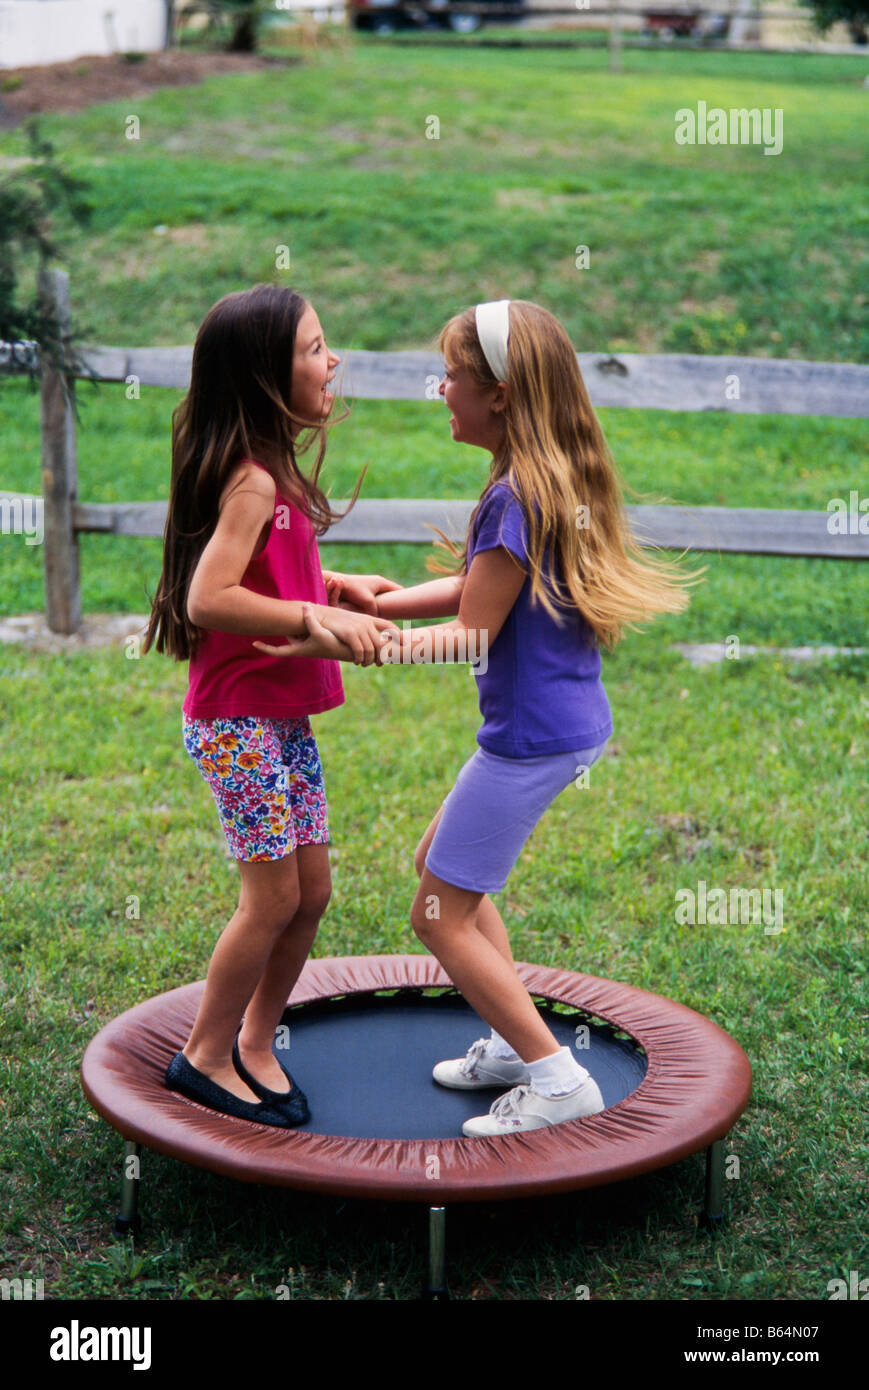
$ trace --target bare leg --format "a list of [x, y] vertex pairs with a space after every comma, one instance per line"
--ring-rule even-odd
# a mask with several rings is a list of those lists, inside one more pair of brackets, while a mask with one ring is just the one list
[[499, 912], [491, 898], [487, 895], [483, 895], [478, 907], [476, 917], [476, 926], [478, 930], [495, 948], [515, 970], [515, 966], [507, 932]]
[[[487, 895], [483, 895], [478, 906], [475, 920], [477, 928], [510, 964], [514, 963], [508, 935], [502, 919], [492, 899]], [[414, 861], [417, 874], [421, 876], [425, 868], [425, 859], [443, 810], [441, 806], [420, 841], [416, 851]]]
[[289, 998], [308, 956], [331, 893], [331, 885], [327, 844], [313, 844], [299, 847], [296, 853], [300, 899], [296, 913], [276, 942], [265, 970], [247, 1009], [239, 1038], [239, 1051], [245, 1067], [261, 1084], [277, 1092], [290, 1092], [288, 1080], [272, 1051], [276, 1030]]
[[260, 1098], [238, 1077], [232, 1062], [232, 1046], [243, 1015], [268, 964], [277, 941], [298, 909], [300, 898], [296, 857], [294, 853], [276, 861], [239, 861], [242, 883], [238, 908], [218, 940], [209, 965], [205, 989], [191, 1034], [182, 1052], [192, 1066], [241, 1099], [256, 1104]]
[[[511, 957], [507, 959], [491, 936], [499, 939], [504, 926], [493, 906], [496, 923], [489, 912], [483, 919], [492, 936], [482, 931], [477, 919], [482, 895], [447, 884], [423, 867], [419, 888], [411, 912], [411, 922], [418, 937], [437, 958], [457, 987], [476, 1012], [511, 1045], [523, 1061], [529, 1063], [558, 1052], [560, 1046], [541, 1018], [517, 974]], [[435, 919], [427, 918], [426, 907], [433, 897], [437, 900], [439, 916]]]

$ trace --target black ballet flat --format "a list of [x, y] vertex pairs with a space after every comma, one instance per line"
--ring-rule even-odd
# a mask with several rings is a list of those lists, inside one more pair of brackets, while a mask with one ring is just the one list
[[236, 1118], [280, 1128], [290, 1128], [293, 1122], [286, 1111], [264, 1102], [257, 1104], [246, 1102], [216, 1083], [193, 1067], [183, 1053], [179, 1052], [174, 1056], [167, 1069], [165, 1079], [167, 1087], [212, 1110]]
[[287, 1092], [276, 1092], [266, 1087], [250, 1074], [241, 1060], [237, 1037], [233, 1045], [232, 1060], [239, 1076], [262, 1100], [266, 1104], [288, 1116], [290, 1125], [303, 1125], [311, 1119], [307, 1098], [284, 1066], [278, 1062], [290, 1082], [291, 1089]]

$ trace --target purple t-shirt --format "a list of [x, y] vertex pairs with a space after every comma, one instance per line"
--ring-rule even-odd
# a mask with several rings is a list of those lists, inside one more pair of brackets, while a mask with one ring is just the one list
[[[477, 735], [478, 743], [487, 751], [500, 756], [519, 759], [588, 748], [603, 742], [613, 732], [610, 706], [600, 678], [601, 658], [587, 623], [576, 610], [560, 610], [564, 622], [559, 626], [538, 601], [532, 606], [530, 576], [526, 580], [495, 641], [488, 648], [486, 673], [477, 673], [479, 700], [484, 722]], [[498, 481], [483, 496], [468, 547], [468, 566], [477, 553], [503, 545], [529, 570], [526, 524], [523, 509], [507, 484]]]

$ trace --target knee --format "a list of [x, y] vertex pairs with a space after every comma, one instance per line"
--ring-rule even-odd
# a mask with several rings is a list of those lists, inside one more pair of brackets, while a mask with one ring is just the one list
[[238, 911], [244, 915], [254, 929], [278, 935], [288, 927], [298, 911], [300, 899], [298, 887], [294, 885], [275, 885], [266, 890], [261, 883], [251, 887], [243, 885], [239, 898]]
[[410, 915], [410, 922], [412, 929], [419, 940], [425, 944], [426, 923], [423, 915], [418, 908], [417, 903], [414, 902]]
[[411, 909], [410, 920], [413, 931], [422, 944], [432, 950], [443, 929], [440, 910], [440, 901], [437, 893], [425, 894], [418, 892]]
[[298, 893], [291, 893], [276, 897], [263, 907], [262, 911], [264, 919], [270, 923], [277, 936], [291, 927], [299, 911], [300, 901]]
[[306, 886], [301, 895], [294, 918], [299, 924], [305, 923], [314, 925], [314, 930], [324, 914], [331, 898], [332, 888], [331, 879], [328, 877]]

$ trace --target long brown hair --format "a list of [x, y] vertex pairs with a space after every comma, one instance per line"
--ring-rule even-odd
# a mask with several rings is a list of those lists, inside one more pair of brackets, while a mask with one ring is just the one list
[[[248, 290], [227, 294], [214, 305], [201, 324], [194, 347], [189, 391], [172, 416], [172, 461], [170, 495], [164, 535], [163, 567], [142, 648], [146, 653], [152, 645], [179, 660], [188, 660], [201, 641], [201, 630], [191, 623], [186, 611], [187, 594], [195, 567], [217, 524], [220, 499], [230, 476], [245, 456], [254, 458], [268, 469], [279, 493], [289, 497], [308, 517], [316, 534], [321, 536], [343, 513], [334, 512], [318, 483], [328, 435], [325, 421], [304, 421], [290, 410], [294, 347], [298, 324], [309, 303], [297, 292], [272, 284], [259, 284]], [[317, 454], [308, 477], [300, 471], [296, 458], [317, 441]], [[356, 484], [350, 506], [355, 502], [365, 471]], [[293, 439], [293, 427], [301, 427], [301, 444]]]
[[[602, 430], [590, 402], [572, 344], [564, 328], [548, 311], [528, 301], [511, 300], [504, 445], [494, 457], [484, 493], [497, 481], [506, 481], [522, 506], [527, 525], [532, 594], [558, 622], [567, 610], [580, 610], [600, 647], [613, 648], [625, 629], [663, 612], [682, 612], [689, 600], [686, 588], [697, 581], [701, 572], [686, 574], [675, 562], [641, 553], [627, 522], [617, 472]], [[473, 307], [453, 317], [440, 333], [439, 346], [449, 364], [465, 368], [480, 387], [491, 388], [498, 384], [479, 343]], [[442, 537], [441, 542], [457, 559], [463, 552]], [[447, 569], [430, 558], [427, 567], [443, 573]], [[467, 570], [467, 538], [459, 572]], [[474, 524], [479, 501], [470, 522], [468, 537]]]

